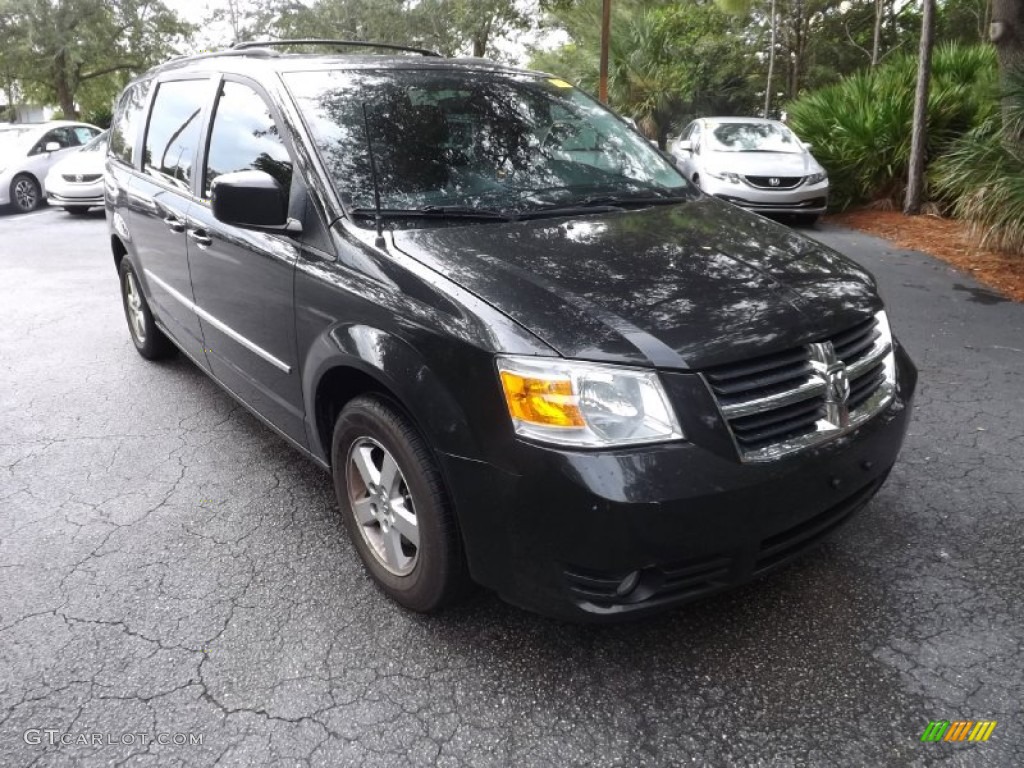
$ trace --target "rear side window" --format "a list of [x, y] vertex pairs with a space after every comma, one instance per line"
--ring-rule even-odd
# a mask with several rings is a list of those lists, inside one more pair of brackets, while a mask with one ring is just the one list
[[120, 101], [110, 129], [110, 155], [129, 165], [133, 165], [134, 146], [136, 142], [146, 100], [150, 87], [150, 80], [130, 85], [125, 91]]
[[157, 179], [186, 191], [190, 188], [195, 154], [201, 131], [201, 112], [206, 89], [202, 87], [204, 81], [187, 80], [163, 82], [159, 85], [153, 103], [144, 146], [143, 171]]
[[218, 175], [245, 170], [263, 171], [274, 177], [286, 192], [291, 188], [292, 163], [275, 121], [264, 99], [249, 86], [226, 80], [221, 88], [213, 121], [205, 175], [204, 196], [209, 198], [212, 182]]

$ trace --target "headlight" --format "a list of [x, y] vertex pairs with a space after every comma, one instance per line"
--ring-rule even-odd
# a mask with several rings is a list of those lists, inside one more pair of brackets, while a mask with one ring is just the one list
[[734, 184], [740, 184], [742, 179], [740, 175], [732, 172], [715, 172], [705, 169], [705, 173], [709, 176], [716, 179], [729, 181]]
[[810, 185], [819, 183], [827, 180], [827, 173], [823, 172], [819, 172], [807, 176], [805, 182]]
[[649, 370], [545, 358], [499, 357], [496, 362], [507, 405], [517, 434], [543, 442], [569, 446], [600, 447], [628, 445], [683, 439], [683, 434], [656, 372]]

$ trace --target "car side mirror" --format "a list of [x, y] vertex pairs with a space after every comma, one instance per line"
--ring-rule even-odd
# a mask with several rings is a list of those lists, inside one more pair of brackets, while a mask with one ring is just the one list
[[49, 141], [51, 142], [47, 142], [44, 148], [45, 152], [50, 153], [59, 151], [62, 148], [58, 142], [54, 141]]
[[249, 170], [223, 174], [215, 178], [211, 187], [211, 206], [214, 217], [224, 223], [245, 228], [296, 233], [302, 231], [298, 221], [289, 220], [287, 213], [288, 202], [287, 193], [271, 175], [263, 171]]
[[804, 149], [809, 151], [811, 150], [813, 146], [810, 142], [802, 141], [800, 143]]
[[688, 140], [680, 140], [675, 144], [677, 151], [689, 152], [693, 152], [693, 145], [692, 141]]

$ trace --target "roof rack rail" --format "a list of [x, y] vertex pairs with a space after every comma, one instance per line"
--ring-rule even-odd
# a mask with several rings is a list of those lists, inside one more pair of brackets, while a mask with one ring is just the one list
[[314, 38], [302, 38], [265, 41], [246, 41], [233, 44], [230, 50], [243, 50], [253, 48], [263, 48], [293, 45], [318, 45], [342, 47], [354, 47], [373, 48], [402, 51], [414, 53], [429, 57], [443, 57], [440, 53], [427, 49], [388, 43]]

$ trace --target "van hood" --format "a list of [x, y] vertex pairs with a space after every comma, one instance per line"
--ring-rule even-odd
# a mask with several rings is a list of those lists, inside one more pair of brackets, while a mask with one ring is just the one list
[[703, 195], [676, 205], [565, 218], [393, 231], [394, 246], [490, 303], [566, 357], [683, 369], [717, 365], [788, 348], [845, 329], [881, 307], [871, 275], [844, 257], [783, 226]]

